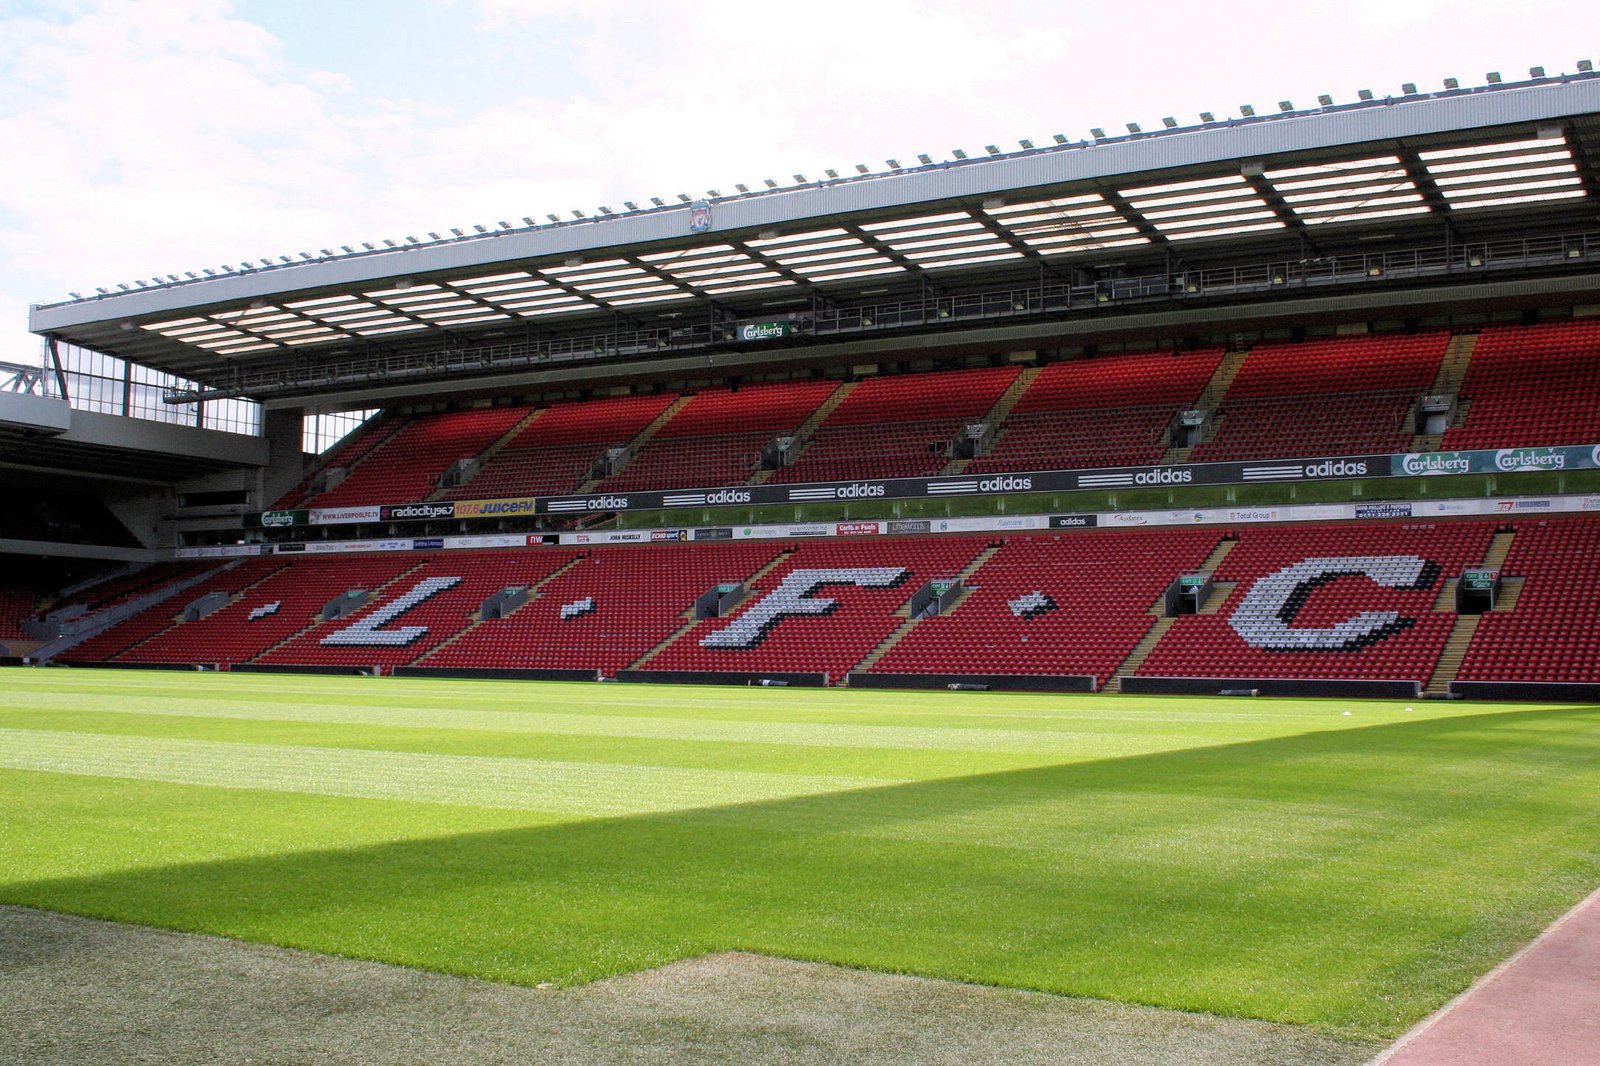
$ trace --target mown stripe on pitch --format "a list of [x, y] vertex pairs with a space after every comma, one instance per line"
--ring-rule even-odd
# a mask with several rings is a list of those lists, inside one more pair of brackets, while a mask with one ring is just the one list
[[644, 814], [821, 794], [893, 783], [882, 779], [643, 766], [260, 744], [51, 731], [0, 729], [0, 768], [223, 787], [600, 816]]
[[[26, 708], [174, 717], [484, 731], [494, 732], [845, 748], [1028, 753], [1046, 751], [1072, 755], [1105, 746], [1108, 733], [1075, 730], [898, 726], [844, 723], [805, 723], [608, 715], [593, 716], [537, 711], [506, 711], [407, 706], [319, 705], [237, 700], [166, 698], [160, 702], [116, 700], [88, 703], [81, 697], [31, 692], [26, 696]], [[1163, 735], [1161, 747], [1170, 747], [1173, 734]], [[1119, 738], [1116, 747], [1120, 750], [1131, 747]]]

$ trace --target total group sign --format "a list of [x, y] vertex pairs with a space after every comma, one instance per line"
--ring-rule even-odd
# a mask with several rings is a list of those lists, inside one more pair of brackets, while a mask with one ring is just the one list
[[472, 519], [731, 506], [995, 496], [1030, 493], [1328, 481], [1467, 473], [1496, 473], [1600, 468], [1600, 445], [1426, 453], [1349, 455], [1317, 458], [1019, 472], [989, 475], [873, 479], [838, 482], [748, 485], [656, 491], [402, 503], [377, 507], [273, 511], [247, 516], [246, 527]]

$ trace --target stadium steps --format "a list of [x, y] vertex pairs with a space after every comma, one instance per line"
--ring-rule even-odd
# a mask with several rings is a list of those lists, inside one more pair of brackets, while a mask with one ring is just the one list
[[[1162, 639], [1176, 622], [1177, 616], [1165, 616], [1165, 592], [1152, 606], [1149, 612], [1157, 616], [1153, 625], [1133, 648], [1126, 659], [1114, 672], [1106, 690], [1121, 691], [1121, 679], [1137, 672]], [[1212, 550], [1197, 571], [1212, 575], [1237, 544], [1238, 540], [1222, 539]], [[1233, 582], [1225, 585], [1218, 584], [1201, 607], [1200, 614], [1217, 614], [1235, 586]]]
[[[681, 395], [670, 404], [650, 423], [625, 445], [623, 464], [609, 476], [625, 470], [639, 450], [684, 407], [693, 400], [694, 394], [690, 393]], [[580, 494], [594, 492], [602, 483], [605, 478], [592, 478], [583, 482], [573, 491]]]
[[[589, 557], [587, 553], [577, 556], [530, 586], [528, 598], [505, 617], [509, 617], [535, 601], [540, 591], [545, 585], [567, 573]], [[479, 611], [473, 611], [471, 615], [472, 621], [464, 628], [418, 657], [407, 665], [423, 665], [428, 658], [453, 644], [484, 623]]]
[[[1163, 615], [1156, 618], [1152, 626], [1134, 647], [1127, 658], [1116, 670], [1107, 689], [1120, 692], [1123, 677], [1136, 673], [1161, 640], [1177, 621], [1177, 617]], [[1164, 602], [1158, 602], [1152, 609], [1152, 613], [1160, 611], [1164, 608]]]
[[[627, 667], [629, 669], [640, 669], [695, 628], [703, 620], [694, 618], [694, 610], [692, 604], [683, 614], [685, 624], [649, 650]], [[794, 553], [795, 549], [791, 547], [780, 551], [745, 581], [746, 588], [754, 592], [756, 583], [788, 560]]]
[[[1483, 615], [1464, 614], [1458, 615], [1455, 623], [1425, 688], [1426, 694], [1443, 696], [1448, 693], [1450, 684], [1457, 676], [1472, 639]], [[1512, 532], [1499, 532], [1493, 536], [1481, 564], [1481, 568], [1498, 570], [1503, 567], [1515, 537]], [[1505, 579], [1495, 606], [1495, 612], [1512, 611], [1520, 597], [1523, 579]], [[1435, 605], [1435, 611], [1455, 611], [1455, 592], [1460, 579], [1452, 578], [1444, 583]]]
[[[893, 613], [905, 619], [891, 634], [842, 677], [840, 683], [844, 685], [850, 672], [868, 672], [918, 625], [921, 619], [910, 617], [910, 599]], [[950, 608], [950, 612], [957, 611], [974, 590], [966, 584], [1004, 545], [1000, 542], [986, 547], [958, 574], [964, 586]]]
[[1448, 693], [1450, 684], [1458, 675], [1468, 647], [1481, 619], [1481, 615], [1468, 614], [1458, 616], [1454, 626], [1424, 690], [1428, 695], [1443, 695]]
[[[1202, 443], [1212, 440], [1226, 416], [1215, 414], [1216, 409], [1241, 369], [1249, 353], [1248, 349], [1231, 350], [1224, 354], [1208, 383], [1190, 407], [1213, 411], [1213, 417], [1206, 425], [1201, 436]], [[1161, 465], [1173, 465], [1188, 462], [1193, 447], [1171, 446], [1157, 462]]]
[[[259, 662], [265, 657], [303, 636], [315, 627], [325, 623], [320, 617], [314, 616], [307, 624], [284, 639], [262, 650], [244, 662], [253, 663]], [[431, 560], [423, 560], [403, 571], [388, 581], [371, 590], [367, 606], [381, 602], [383, 591], [427, 566]]]
[[[476, 457], [479, 465], [472, 478], [461, 484], [468, 485], [481, 473], [501, 450], [549, 408], [536, 408], [486, 448]], [[427, 496], [427, 501], [437, 501], [460, 486], [444, 487], [440, 486]]]
[[[847, 381], [841, 383], [795, 431], [793, 435], [798, 444], [790, 458], [791, 464], [803, 454], [816, 430], [856, 387], [858, 382]], [[773, 472], [769, 471], [767, 475], [768, 479]], [[751, 483], [761, 483], [759, 480]]]
[[[991, 408], [979, 421], [992, 427], [994, 436], [990, 443], [997, 441], [1003, 429], [1003, 424], [1025, 391], [1043, 372], [1043, 366], [1031, 366], [1024, 369], [999, 397]], [[954, 458], [940, 472], [940, 476], [953, 476], [963, 473], [972, 460]]]
[[1495, 613], [1508, 612], [1515, 610], [1526, 581], [1525, 577], [1503, 577], [1501, 583], [1501, 589], [1494, 609]]
[[[1434, 382], [1430, 390], [1430, 395], [1456, 395], [1464, 379], [1478, 340], [1477, 333], [1454, 334], [1448, 343]], [[1439, 450], [1444, 434], [1415, 434], [1409, 449], [1414, 452]], [[1457, 428], [1464, 423], [1470, 401], [1458, 399], [1457, 409], [1450, 422], [1450, 428]], [[1414, 421], [1417, 411], [1415, 403], [1407, 416]]]
[[[138, 648], [159, 636], [163, 636], [185, 623], [181, 610], [174, 615], [172, 623], [112, 654], [105, 656], [107, 661], [117, 658]], [[286, 560], [283, 564], [264, 573], [256, 580], [234, 592], [218, 610], [233, 606], [245, 598], [248, 593], [263, 582], [279, 573], [288, 564]], [[230, 569], [242, 563], [236, 563], [232, 566], [219, 569], [218, 574], [223, 570]]]

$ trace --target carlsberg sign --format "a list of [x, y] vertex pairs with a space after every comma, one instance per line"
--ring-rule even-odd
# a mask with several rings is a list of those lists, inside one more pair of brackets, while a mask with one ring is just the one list
[[792, 331], [791, 323], [782, 321], [777, 322], [755, 323], [741, 325], [738, 330], [737, 339], [741, 341], [760, 341], [778, 339], [789, 335]]

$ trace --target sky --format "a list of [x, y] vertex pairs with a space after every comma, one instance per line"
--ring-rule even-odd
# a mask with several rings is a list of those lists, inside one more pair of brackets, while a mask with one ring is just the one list
[[1451, 75], [1472, 86], [1493, 69], [1513, 81], [1535, 65], [1570, 73], [1580, 58], [1600, 59], [1600, 5], [1591, 0], [1353, 0], [1242, 5], [1160, 0], [1089, 4], [1073, 0], [811, 0], [807, 4], [669, 0], [0, 0], [0, 362], [38, 363], [40, 341], [26, 331], [27, 307], [124, 281], [456, 227], [691, 193], [885, 161], [1038, 141], [1136, 122], [1150, 130], [1168, 115], [1193, 123], [1202, 110], [1233, 117], [1244, 102], [1270, 112], [1282, 98], [1310, 107], [1321, 92], [1349, 102], [1362, 87], [1397, 96], [1407, 80], [1430, 92]]

